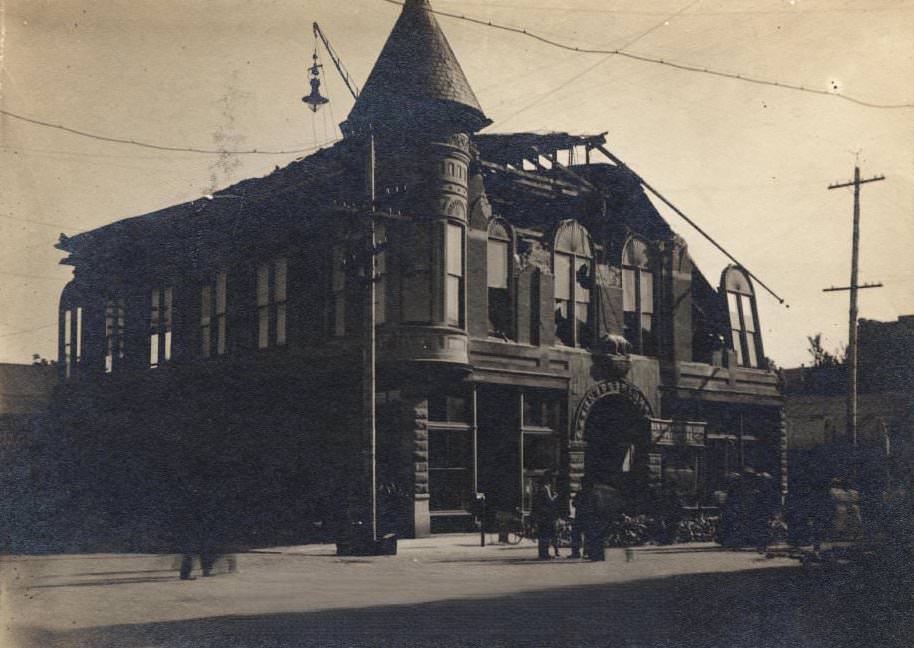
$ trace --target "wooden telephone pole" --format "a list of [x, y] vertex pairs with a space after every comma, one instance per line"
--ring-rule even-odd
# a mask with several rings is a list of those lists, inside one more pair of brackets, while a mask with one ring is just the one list
[[857, 446], [857, 330], [858, 306], [858, 289], [882, 287], [880, 283], [858, 285], [859, 251], [860, 190], [862, 184], [884, 180], [884, 176], [876, 176], [861, 180], [859, 165], [855, 165], [853, 181], [832, 184], [828, 186], [828, 190], [854, 186], [852, 257], [850, 285], [845, 287], [831, 287], [822, 290], [825, 292], [846, 290], [850, 292], [849, 321], [849, 328], [847, 352], [847, 363], [848, 377], [846, 415], [846, 431], [851, 440], [853, 446]]

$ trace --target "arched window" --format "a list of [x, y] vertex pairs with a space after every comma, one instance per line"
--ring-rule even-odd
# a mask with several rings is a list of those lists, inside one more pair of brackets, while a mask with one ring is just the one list
[[624, 329], [625, 338], [631, 343], [635, 352], [644, 355], [656, 354], [656, 338], [654, 316], [654, 274], [649, 245], [643, 239], [632, 237], [625, 245], [622, 255]]
[[754, 368], [760, 366], [760, 360], [764, 358], [753, 287], [747, 274], [736, 266], [731, 265], [722, 273], [721, 290], [726, 294], [731, 332], [731, 345], [736, 354], [737, 365]]
[[555, 308], [556, 336], [557, 342], [567, 346], [588, 347], [591, 341], [591, 308], [592, 266], [593, 262], [590, 238], [585, 228], [575, 221], [569, 220], [561, 224], [556, 232], [554, 244]]
[[509, 289], [511, 273], [512, 245], [512, 238], [507, 224], [500, 220], [493, 220], [488, 227], [487, 262], [487, 282], [489, 335], [504, 338], [513, 339], [513, 321]]

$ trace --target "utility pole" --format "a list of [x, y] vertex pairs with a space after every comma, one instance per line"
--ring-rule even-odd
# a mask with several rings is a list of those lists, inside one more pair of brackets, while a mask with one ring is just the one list
[[378, 532], [377, 467], [376, 395], [376, 332], [375, 328], [376, 270], [376, 249], [375, 216], [376, 188], [375, 184], [376, 166], [374, 133], [370, 129], [368, 138], [367, 165], [368, 221], [368, 247], [366, 275], [367, 281], [367, 302], [368, 312], [366, 320], [365, 378], [364, 383], [368, 440], [368, 471], [370, 494], [371, 533], [373, 549], [377, 550]]
[[828, 186], [828, 190], [854, 186], [852, 253], [850, 285], [845, 287], [832, 287], [823, 289], [823, 292], [841, 291], [848, 290], [850, 294], [848, 343], [847, 350], [847, 380], [846, 433], [850, 437], [853, 447], [857, 446], [857, 341], [858, 289], [882, 287], [880, 283], [858, 285], [859, 251], [860, 187], [864, 184], [884, 180], [884, 176], [876, 176], [861, 180], [859, 165], [855, 164], [853, 181], [832, 184]]

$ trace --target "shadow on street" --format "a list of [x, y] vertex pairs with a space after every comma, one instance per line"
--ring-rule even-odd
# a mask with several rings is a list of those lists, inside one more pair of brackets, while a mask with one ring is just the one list
[[883, 580], [868, 579], [857, 571], [808, 571], [791, 566], [746, 572], [685, 575], [615, 584], [568, 587], [487, 598], [461, 599], [406, 605], [385, 605], [382, 600], [372, 607], [244, 616], [215, 616], [190, 620], [107, 626], [61, 632], [33, 631], [19, 638], [23, 645], [56, 648], [79, 646], [106, 648], [146, 648], [153, 647], [222, 648], [430, 646], [437, 648], [531, 646], [675, 648], [745, 647], [838, 648], [910, 646], [913, 629], [910, 587], [898, 592]]

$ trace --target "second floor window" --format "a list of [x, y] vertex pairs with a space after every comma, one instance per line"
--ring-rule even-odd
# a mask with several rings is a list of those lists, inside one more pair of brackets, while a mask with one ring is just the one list
[[446, 242], [445, 249], [446, 253], [445, 318], [446, 323], [451, 326], [462, 327], [464, 319], [464, 283], [463, 278], [464, 256], [464, 231], [462, 226], [448, 222], [446, 229]]
[[223, 355], [226, 351], [226, 337], [227, 273], [223, 271], [216, 274], [212, 283], [201, 286], [200, 348], [201, 357], [210, 357], [214, 355]]
[[105, 321], [105, 373], [112, 373], [121, 365], [125, 356], [124, 339], [125, 309], [125, 301], [123, 297], [110, 299], [106, 302]]
[[283, 257], [261, 265], [257, 269], [256, 289], [258, 318], [258, 348], [263, 349], [272, 346], [281, 346], [286, 344], [287, 290], [287, 260]]
[[566, 221], [559, 226], [555, 238], [554, 249], [555, 306], [556, 339], [559, 344], [575, 347], [586, 347], [590, 345], [591, 318], [592, 250], [589, 236], [585, 228], [575, 221]]
[[759, 330], [757, 323], [756, 309], [753, 289], [748, 277], [743, 271], [733, 265], [724, 271], [722, 287], [726, 292], [728, 306], [732, 348], [736, 354], [737, 365], [753, 368], [760, 367], [760, 359], [764, 358]]
[[155, 368], [166, 362], [170, 361], [172, 352], [173, 295], [173, 287], [154, 288], [151, 293], [149, 361], [150, 368]]
[[648, 245], [643, 239], [633, 238], [627, 242], [622, 255], [624, 334], [636, 353], [647, 355], [656, 354], [656, 341], [654, 315], [654, 278]]
[[511, 338], [512, 322], [509, 286], [511, 251], [511, 241], [508, 229], [501, 223], [497, 221], [490, 225], [488, 234], [487, 255], [487, 285], [489, 334], [496, 337]]

